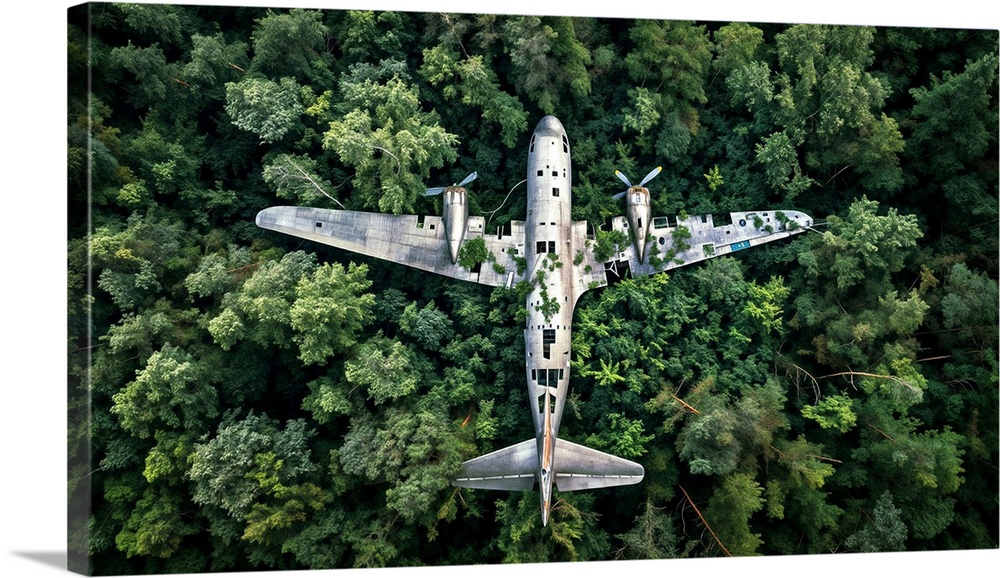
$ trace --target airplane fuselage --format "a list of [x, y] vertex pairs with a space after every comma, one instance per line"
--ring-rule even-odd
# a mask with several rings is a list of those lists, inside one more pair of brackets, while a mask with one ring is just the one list
[[571, 187], [572, 170], [568, 139], [562, 125], [555, 117], [547, 116], [536, 127], [529, 145], [527, 184], [527, 213], [525, 223], [525, 257], [527, 261], [527, 278], [532, 287], [526, 299], [527, 313], [525, 336], [526, 379], [538, 446], [538, 477], [544, 523], [551, 505], [551, 490], [554, 473], [554, 450], [570, 378], [570, 348], [573, 310], [581, 292], [578, 283], [574, 283], [574, 249], [571, 215], [572, 202]]

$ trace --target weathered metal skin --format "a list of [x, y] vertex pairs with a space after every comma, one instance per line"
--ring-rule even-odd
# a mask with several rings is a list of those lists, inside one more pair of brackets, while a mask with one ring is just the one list
[[469, 213], [467, 201], [467, 193], [465, 187], [449, 187], [443, 193], [443, 210], [442, 217], [444, 222], [449, 251], [453, 265], [457, 263], [460, 249], [465, 238]]
[[642, 263], [645, 255], [645, 247], [650, 228], [652, 213], [649, 190], [641, 186], [634, 186], [629, 189], [626, 196], [627, 200], [626, 217], [632, 232], [632, 236], [638, 259]]
[[572, 226], [571, 161], [568, 139], [562, 124], [555, 117], [546, 116], [537, 125], [530, 142], [527, 173], [528, 193], [528, 209], [525, 224], [526, 239], [525, 248], [528, 265], [528, 280], [534, 286], [526, 299], [527, 317], [525, 330], [526, 356], [526, 378], [538, 444], [538, 468], [543, 524], [547, 522], [553, 476], [555, 449], [570, 377], [570, 339], [573, 311], [578, 295], [574, 294], [573, 271], [569, 265], [573, 258]]

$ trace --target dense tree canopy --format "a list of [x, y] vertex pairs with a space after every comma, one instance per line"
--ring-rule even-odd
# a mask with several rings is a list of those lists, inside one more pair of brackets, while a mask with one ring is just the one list
[[[995, 31], [190, 6], [98, 4], [70, 13], [68, 150], [70, 215], [68, 246], [72, 497], [93, 507], [71, 522], [71, 553], [88, 556], [93, 573], [148, 573], [984, 548], [998, 547], [998, 39]], [[657, 216], [776, 208], [804, 210], [819, 222], [800, 237], [663, 275], [624, 281], [582, 297], [574, 321], [571, 388], [560, 436], [643, 463], [647, 475], [639, 486], [556, 495], [549, 526], [540, 526], [536, 494], [457, 490], [448, 482], [462, 461], [530, 437], [523, 368], [523, 301], [518, 291], [467, 285], [263, 231], [253, 221], [262, 207], [285, 204], [438, 215], [439, 201], [420, 192], [480, 171], [468, 198], [472, 210], [499, 226], [525, 217], [523, 187], [528, 130], [547, 112], [566, 125], [574, 155], [574, 217], [599, 225], [620, 212], [614, 168], [633, 176], [663, 164], [651, 196]]]

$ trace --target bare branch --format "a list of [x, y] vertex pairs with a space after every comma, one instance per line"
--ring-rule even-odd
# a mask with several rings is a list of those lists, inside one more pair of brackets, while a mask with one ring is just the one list
[[678, 485], [688, 502], [694, 510], [704, 525], [716, 542], [726, 555], [731, 557], [732, 555], [719, 539], [709, 525], [702, 515], [699, 509], [695, 505], [686, 491], [682, 486]]

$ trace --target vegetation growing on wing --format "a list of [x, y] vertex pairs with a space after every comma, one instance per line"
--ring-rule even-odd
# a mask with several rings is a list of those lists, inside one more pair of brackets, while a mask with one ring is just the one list
[[[71, 464], [71, 496], [90, 490], [94, 510], [71, 527], [70, 549], [91, 553], [94, 572], [119, 574], [943, 549], [998, 547], [997, 31], [766, 25], [576, 18], [112, 4], [93, 9], [91, 53], [85, 27], [69, 26], [69, 214], [93, 216], [70, 224], [68, 249], [71, 413], [91, 416], [90, 428], [72, 428], [73, 443], [90, 436], [93, 458]], [[462, 460], [526, 439], [532, 427], [524, 405], [523, 325], [530, 282], [491, 291], [272, 234], [253, 225], [257, 210], [279, 203], [434, 215], [434, 200], [420, 195], [427, 183], [456, 182], [475, 168], [481, 176], [469, 198], [473, 215], [492, 211], [523, 174], [529, 128], [545, 113], [557, 114], [569, 132], [574, 154], [574, 218], [599, 224], [621, 212], [613, 170], [664, 165], [651, 194], [654, 215], [715, 214], [768, 208], [802, 209], [826, 223], [791, 240], [584, 294], [574, 316], [571, 395], [560, 433], [570, 440], [641, 461], [647, 472], [643, 484], [608, 492], [558, 494], [548, 527], [537, 524], [537, 495], [457, 491], [448, 482]], [[491, 226], [525, 219], [525, 201], [516, 194], [491, 217]], [[632, 239], [600, 231], [592, 249], [602, 262]], [[702, 243], [673, 235], [679, 246], [658, 249], [661, 261]], [[469, 240], [468, 263], [490, 262]], [[519, 277], [528, 271], [524, 256], [513, 256]]]

